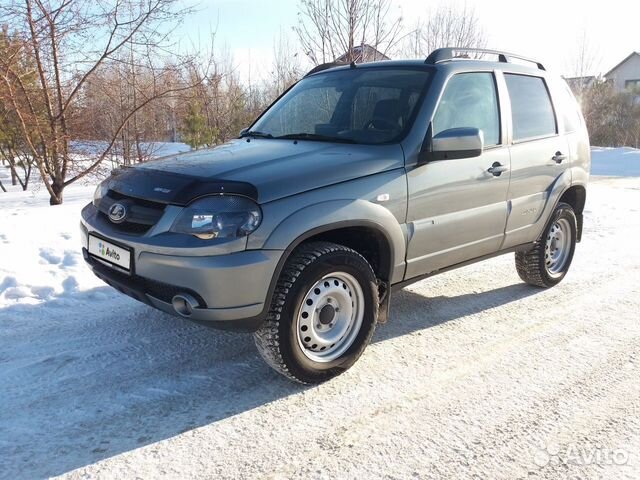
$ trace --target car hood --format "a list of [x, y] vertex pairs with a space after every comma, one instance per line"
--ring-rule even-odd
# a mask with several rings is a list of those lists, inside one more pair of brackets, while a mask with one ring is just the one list
[[[135, 168], [137, 176], [144, 173], [160, 182], [163, 172], [173, 178], [189, 178], [189, 187], [201, 191], [204, 184], [216, 187], [216, 192], [244, 193], [253, 190], [258, 203], [264, 203], [306, 191], [401, 167], [405, 163], [400, 145], [365, 145], [271, 139], [237, 139], [216, 147], [167, 157], [145, 163]], [[162, 195], [162, 185], [149, 190], [155, 192], [155, 196]], [[243, 191], [234, 192], [238, 188]]]

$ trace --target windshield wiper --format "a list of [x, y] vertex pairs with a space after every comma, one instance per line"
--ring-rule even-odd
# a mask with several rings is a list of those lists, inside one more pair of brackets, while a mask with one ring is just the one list
[[337, 137], [319, 134], [300, 132], [301, 133], [288, 134], [276, 137], [276, 139], [290, 139], [311, 140], [329, 142], [352, 143], [358, 143], [354, 140], [349, 138], [341, 137]]
[[274, 138], [272, 134], [267, 133], [258, 131], [253, 131], [249, 130], [240, 135], [240, 138], [248, 137], [257, 138]]

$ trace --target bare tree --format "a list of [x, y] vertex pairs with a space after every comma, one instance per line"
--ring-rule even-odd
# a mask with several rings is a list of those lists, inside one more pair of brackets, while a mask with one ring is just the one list
[[393, 15], [391, 0], [301, 0], [299, 7], [299, 25], [294, 28], [305, 53], [314, 65], [332, 61], [345, 54], [347, 62], [356, 61], [355, 47], [369, 45], [386, 56], [401, 40], [402, 17]]
[[[116, 0], [112, 2], [84, 0], [6, 0], [0, 7], [0, 16], [12, 29], [13, 35], [23, 41], [20, 53], [26, 53], [33, 61], [39, 89], [29, 89], [24, 83], [18, 55], [0, 58], [0, 102], [16, 115], [21, 132], [49, 194], [51, 205], [62, 203], [64, 188], [95, 170], [110, 154], [122, 131], [133, 121], [139, 111], [159, 99], [188, 89], [192, 85], [166, 86], [165, 77], [179, 73], [183, 64], [196, 62], [193, 56], [177, 55], [171, 51], [168, 36], [187, 11], [178, 8], [179, 0]], [[87, 159], [78, 159], [72, 152], [73, 124], [79, 125], [78, 116], [86, 87], [105, 67], [124, 62], [134, 63], [147, 74], [151, 85], [143, 92], [133, 88], [140, 96], [126, 107], [110, 138]], [[168, 68], [161, 58], [172, 56], [174, 68]]]
[[583, 29], [581, 35], [577, 40], [576, 48], [569, 62], [572, 75], [575, 77], [585, 77], [590, 75], [594, 75], [599, 66], [600, 62], [599, 55], [597, 49], [590, 41], [586, 29]]
[[281, 94], [300, 79], [302, 73], [300, 63], [298, 57], [298, 53], [292, 52], [290, 48], [291, 43], [285, 33], [281, 30], [279, 35], [274, 43], [274, 59], [272, 68], [268, 95], [274, 99]]
[[[192, 66], [179, 66], [172, 64], [163, 64], [151, 70], [145, 66], [145, 61], [131, 60], [127, 56], [120, 62], [109, 62], [102, 66], [85, 85], [80, 104], [71, 129], [74, 134], [74, 140], [82, 140], [73, 144], [73, 151], [86, 156], [96, 149], [96, 141], [102, 144], [116, 138], [110, 153], [111, 158], [124, 165], [129, 165], [146, 161], [153, 155], [154, 146], [152, 142], [175, 138], [177, 130], [177, 106], [186, 104], [185, 100], [189, 95], [189, 87], [203, 80], [191, 78], [188, 71]], [[142, 103], [155, 96], [157, 92], [170, 92], [147, 103], [141, 106]], [[135, 110], [134, 116], [129, 114]]]
[[426, 56], [435, 49], [446, 47], [481, 48], [487, 47], [486, 33], [474, 9], [465, 4], [461, 7], [453, 5], [442, 4], [428, 14], [426, 21], [418, 23], [411, 33], [405, 38], [404, 54], [411, 57], [422, 57]]
[[13, 125], [0, 119], [0, 158], [2, 165], [7, 164], [11, 174], [11, 181], [12, 185], [19, 184], [23, 191], [27, 190], [34, 165], [33, 157], [29, 153], [28, 148], [22, 143], [20, 135], [15, 132]]
[[640, 149], [640, 105], [636, 99], [639, 92], [627, 91], [617, 92], [611, 83], [602, 78], [597, 78], [582, 88], [581, 106], [591, 141], [594, 145], [618, 147], [623, 146], [629, 146]]
[[567, 68], [573, 78], [570, 83], [573, 91], [578, 100], [582, 100], [587, 90], [596, 80], [596, 73], [599, 68], [601, 61], [597, 49], [590, 41], [586, 29], [583, 29], [581, 35], [577, 40], [576, 47], [571, 56], [567, 62]]

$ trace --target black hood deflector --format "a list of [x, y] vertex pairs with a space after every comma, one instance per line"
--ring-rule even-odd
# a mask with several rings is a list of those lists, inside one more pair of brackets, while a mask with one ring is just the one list
[[147, 168], [142, 169], [134, 167], [115, 169], [107, 181], [109, 189], [121, 194], [155, 202], [183, 206], [202, 196], [217, 194], [233, 194], [246, 196], [257, 202], [258, 196], [257, 189], [251, 183], [223, 180], [209, 179]]

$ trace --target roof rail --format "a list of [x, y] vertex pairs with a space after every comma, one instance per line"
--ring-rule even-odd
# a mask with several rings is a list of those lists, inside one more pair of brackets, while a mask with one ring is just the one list
[[546, 70], [542, 63], [524, 56], [516, 54], [495, 50], [474, 48], [458, 47], [448, 47], [446, 48], [440, 48], [435, 50], [429, 54], [425, 61], [426, 64], [434, 65], [443, 62], [452, 60], [456, 58], [466, 58], [459, 53], [467, 52], [479, 54], [489, 54], [498, 56], [498, 61], [502, 63], [510, 63], [511, 58], [517, 59], [532, 63], [536, 65], [539, 70]]
[[328, 69], [335, 67], [349, 65], [349, 63], [343, 62], [328, 62], [330, 63], [326, 63], [318, 65], [309, 71], [305, 76], [306, 77], [322, 71]]

